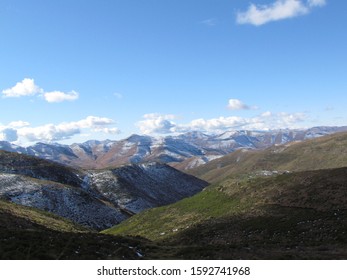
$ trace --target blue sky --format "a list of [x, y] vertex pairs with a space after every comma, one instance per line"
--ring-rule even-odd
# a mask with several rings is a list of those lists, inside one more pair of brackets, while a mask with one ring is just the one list
[[122, 139], [133, 133], [156, 135], [166, 135], [196, 130], [214, 133], [237, 129], [270, 129], [308, 127], [323, 125], [347, 125], [347, 114], [344, 108], [347, 100], [347, 70], [346, 1], [317, 0], [142, 0], [0, 0], [0, 139], [22, 144], [40, 141], [52, 141], [65, 143], [82, 142], [91, 139]]

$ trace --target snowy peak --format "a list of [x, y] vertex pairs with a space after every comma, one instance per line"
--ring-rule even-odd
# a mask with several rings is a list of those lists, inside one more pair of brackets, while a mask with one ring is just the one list
[[35, 145], [25, 148], [14, 145], [4, 141], [0, 142], [0, 149], [8, 151], [27, 154], [69, 165], [89, 169], [96, 169], [113, 167], [131, 163], [141, 163], [153, 161], [170, 164], [180, 169], [188, 169], [201, 165], [239, 149], [264, 149], [274, 145], [279, 145], [295, 141], [301, 141], [343, 131], [347, 131], [347, 127], [316, 127], [308, 129], [288, 129], [269, 131], [250, 131], [246, 130], [234, 131], [227, 131], [218, 135], [209, 135], [202, 132], [196, 131], [186, 133], [176, 136], [171, 136], [156, 138], [149, 136], [145, 136], [134, 134], [125, 139], [118, 141], [105, 140], [105, 141], [90, 140], [81, 144], [64, 145], [39, 143]]

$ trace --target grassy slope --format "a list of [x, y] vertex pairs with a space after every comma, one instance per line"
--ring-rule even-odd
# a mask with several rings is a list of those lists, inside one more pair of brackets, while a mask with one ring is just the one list
[[39, 260], [49, 259], [142, 259], [139, 253], [146, 258], [166, 258], [171, 256], [164, 247], [160, 247], [155, 244], [144, 239], [136, 238], [117, 237], [105, 235], [90, 231], [52, 214], [32, 208], [17, 205], [6, 201], [0, 200], [0, 259], [41, 259]]
[[86, 232], [87, 230], [79, 225], [75, 224], [68, 220], [55, 215], [35, 208], [27, 207], [8, 202], [0, 199], [0, 229], [14, 230], [24, 228], [34, 230], [47, 229], [51, 230], [55, 230], [65, 232]]
[[[346, 236], [347, 228], [346, 210], [347, 200], [347, 185], [345, 179], [347, 175], [347, 168], [301, 172], [270, 177], [234, 177], [214, 185], [197, 195], [169, 206], [149, 210], [133, 217], [119, 225], [103, 232], [109, 234], [120, 235], [138, 235], [167, 244], [190, 248], [181, 254], [186, 258], [240, 258], [347, 258], [347, 240]], [[195, 249], [188, 247], [192, 245]]]
[[159, 240], [175, 234], [176, 232], [184, 230], [195, 224], [203, 221], [209, 218], [218, 217], [227, 214], [239, 213], [243, 210], [249, 208], [249, 202], [241, 203], [239, 198], [232, 198], [222, 192], [218, 192], [215, 188], [207, 188], [206, 190], [190, 198], [184, 199], [174, 204], [162, 207], [147, 210], [125, 221], [119, 225], [107, 230], [103, 231], [105, 233], [127, 235], [139, 235], [154, 240]]
[[262, 151], [245, 151], [239, 150], [224, 157], [210, 162], [210, 163], [189, 171], [189, 173], [200, 178], [213, 183], [221, 181], [234, 174], [243, 174], [261, 170], [299, 171], [335, 168], [347, 166], [347, 133], [339, 133], [320, 138], [279, 146], [275, 146]]

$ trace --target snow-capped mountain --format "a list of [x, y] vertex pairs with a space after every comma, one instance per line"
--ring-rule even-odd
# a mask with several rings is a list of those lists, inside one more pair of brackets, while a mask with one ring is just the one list
[[17, 146], [7, 142], [0, 142], [0, 149], [4, 150], [32, 155], [76, 167], [80, 167], [90, 169], [98, 169], [119, 166], [125, 164], [151, 162], [155, 161], [169, 164], [182, 170], [196, 167], [223, 156], [236, 150], [241, 148], [250, 149], [263, 149], [273, 145], [284, 144], [289, 142], [305, 140], [343, 131], [347, 131], [347, 127], [316, 127], [308, 129], [299, 129], [293, 130], [289, 129], [270, 131], [249, 131], [245, 130], [237, 131], [229, 131], [216, 135], [210, 135], [200, 132], [191, 132], [175, 136], [170, 136], [157, 138], [149, 136], [133, 135], [125, 139], [118, 141], [104, 140], [106, 141], [99, 141], [91, 140], [84, 143], [68, 145], [38, 143], [32, 146], [26, 148]]

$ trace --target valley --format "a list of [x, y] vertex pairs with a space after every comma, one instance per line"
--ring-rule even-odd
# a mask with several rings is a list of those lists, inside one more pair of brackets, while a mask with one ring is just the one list
[[156, 163], [150, 163], [138, 165], [129, 165], [107, 170], [83, 170], [71, 168], [60, 164], [26, 155], [8, 152], [0, 151], [0, 198], [19, 204], [38, 208], [58, 215], [95, 230], [101, 230], [112, 226], [143, 210], [172, 203], [201, 191], [209, 183], [183, 173], [167, 165]]
[[[1, 248], [0, 257], [4, 259], [208, 259], [345, 259], [347, 255], [347, 180], [347, 132], [336, 132], [300, 140], [253, 148], [241, 147], [213, 160], [186, 171], [189, 175], [161, 162], [142, 162], [101, 169], [79, 168], [19, 153], [0, 151], [0, 188]], [[61, 241], [65, 244], [66, 250], [61, 252]], [[50, 248], [47, 253], [44, 247]]]

